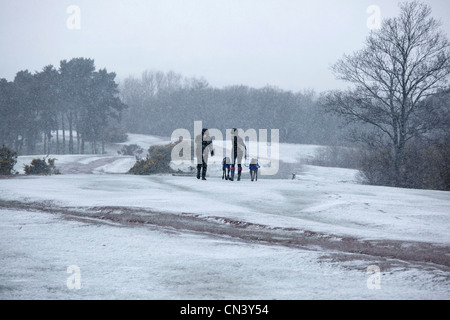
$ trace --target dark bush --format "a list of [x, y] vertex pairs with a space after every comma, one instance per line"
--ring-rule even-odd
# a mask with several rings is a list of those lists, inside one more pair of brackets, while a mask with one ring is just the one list
[[424, 141], [414, 141], [413, 143], [409, 144], [405, 151], [404, 172], [403, 183], [405, 187], [441, 190], [450, 190], [450, 139], [449, 141], [437, 143], [436, 142], [428, 143]]
[[27, 175], [44, 175], [59, 174], [60, 172], [56, 169], [55, 164], [56, 159], [52, 158], [48, 158], [46, 163], [45, 159], [39, 159], [37, 158], [32, 160], [30, 165], [24, 165], [24, 170]]
[[369, 149], [361, 150], [360, 168], [359, 168], [363, 178], [363, 182], [372, 185], [395, 186], [395, 172], [393, 162], [394, 164], [394, 157], [393, 153], [387, 148], [373, 148]]
[[0, 175], [9, 175], [13, 173], [15, 164], [17, 163], [17, 152], [12, 151], [4, 145], [3, 146], [0, 150]]
[[132, 174], [143, 175], [147, 175], [161, 173], [170, 173], [174, 172], [170, 166], [172, 150], [176, 143], [170, 143], [166, 145], [157, 145], [149, 147], [147, 158], [140, 160], [138, 160], [135, 164], [128, 172]]
[[388, 149], [375, 149], [364, 151], [361, 161], [361, 165], [360, 170], [364, 177], [366, 183], [375, 185], [396, 186], [399, 182], [401, 187], [423, 189], [445, 190], [450, 191], [450, 141], [440, 142], [434, 142], [417, 140], [413, 140], [405, 147], [404, 154], [404, 160], [401, 166], [401, 174], [400, 181], [396, 181], [394, 165], [394, 154]]

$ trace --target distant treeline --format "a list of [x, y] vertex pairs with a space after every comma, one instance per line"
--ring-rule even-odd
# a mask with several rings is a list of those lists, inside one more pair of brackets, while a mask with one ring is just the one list
[[123, 101], [129, 107], [123, 114], [124, 125], [129, 132], [165, 136], [170, 136], [173, 131], [178, 128], [185, 128], [193, 133], [194, 121], [202, 121], [204, 127], [222, 130], [234, 128], [252, 129], [279, 129], [280, 141], [285, 142], [311, 144], [333, 144], [342, 142], [343, 129], [339, 127], [344, 123], [336, 116], [324, 113], [322, 108], [318, 106], [316, 93], [312, 91], [292, 92], [269, 86], [257, 89], [242, 85], [217, 88], [210, 86], [205, 79], [187, 78], [174, 72], [145, 71], [140, 78], [130, 77], [121, 82], [120, 90]]
[[203, 126], [223, 130], [235, 127], [246, 129], [279, 129], [281, 142], [313, 144], [331, 144], [342, 143], [346, 130], [341, 128], [342, 122], [337, 116], [324, 113], [318, 104], [315, 91], [293, 92], [269, 86], [257, 89], [242, 85], [219, 88], [211, 87], [205, 79], [187, 78], [174, 72], [145, 71], [140, 78], [129, 77], [119, 85], [116, 80], [116, 74], [105, 69], [96, 70], [93, 59], [75, 58], [69, 61], [61, 60], [59, 68], [49, 65], [33, 74], [26, 70], [17, 72], [13, 82], [0, 78], [0, 142], [20, 154], [53, 153], [59, 154], [92, 153], [103, 153], [105, 142], [125, 141], [125, 132], [170, 136], [176, 128], [185, 128], [193, 132], [194, 121], [202, 120]]
[[111, 134], [117, 134], [117, 130], [111, 129], [112, 125], [116, 126], [120, 118], [120, 114], [126, 107], [119, 98], [118, 85], [115, 81], [116, 73], [108, 73], [106, 69], [96, 70], [93, 59], [77, 58], [68, 61], [62, 60], [58, 69], [51, 65], [44, 67], [42, 71], [32, 74], [27, 70], [18, 72], [12, 82], [0, 78], [0, 143], [16, 151], [20, 154], [51, 153], [85, 153], [85, 142], [89, 142], [91, 146], [91, 153], [101, 153], [100, 146], [104, 147], [104, 142], [111, 138]]

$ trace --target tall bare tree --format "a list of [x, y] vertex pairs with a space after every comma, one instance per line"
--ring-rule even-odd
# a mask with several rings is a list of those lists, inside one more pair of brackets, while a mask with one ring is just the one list
[[371, 31], [363, 49], [344, 57], [331, 67], [337, 78], [351, 83], [353, 87], [349, 90], [328, 92], [324, 97], [324, 106], [353, 120], [358, 120], [371, 125], [384, 135], [393, 150], [393, 164], [397, 186], [401, 175], [405, 146], [408, 140], [426, 133], [430, 123], [421, 117], [431, 105], [426, 102], [426, 98], [444, 88], [450, 74], [450, 47], [448, 39], [441, 29], [441, 23], [431, 16], [431, 6], [415, 1], [400, 3], [400, 16], [383, 20], [381, 29]]

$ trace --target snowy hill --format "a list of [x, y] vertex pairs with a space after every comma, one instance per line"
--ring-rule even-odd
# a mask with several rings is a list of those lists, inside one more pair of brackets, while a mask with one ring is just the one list
[[[59, 154], [55, 155], [49, 154], [48, 158], [56, 158], [56, 165], [62, 174], [97, 173], [125, 173], [133, 166], [136, 161], [135, 156], [121, 156], [117, 154], [123, 145], [135, 144], [146, 150], [152, 145], [163, 144], [170, 142], [170, 139], [146, 135], [136, 134], [128, 134], [128, 141], [123, 143], [109, 144], [106, 147], [106, 155], [63, 155]], [[30, 163], [34, 158], [43, 158], [48, 155], [32, 155], [34, 156], [22, 156], [18, 157], [18, 161], [14, 169], [18, 172], [22, 174], [24, 173], [23, 166]]]
[[[63, 174], [52, 176], [22, 176], [0, 180], [1, 258], [0, 279], [4, 289], [0, 289], [0, 298], [65, 298], [210, 299], [449, 299], [450, 253], [450, 192], [377, 187], [358, 184], [355, 170], [303, 165], [303, 160], [313, 156], [316, 146], [280, 144], [281, 174], [276, 177], [262, 177], [256, 182], [250, 182], [246, 168], [241, 182], [222, 181], [221, 177], [220, 158], [212, 158], [206, 182], [193, 177], [165, 175], [137, 176], [124, 174], [135, 162], [134, 157], [111, 155], [56, 155], [56, 164]], [[78, 265], [82, 273], [82, 289], [69, 290], [65, 282], [69, 265]], [[152, 144], [168, 143], [168, 139], [131, 134], [128, 144], [135, 143], [146, 149]], [[374, 291], [368, 282], [372, 274], [369, 266], [378, 266], [382, 285]], [[34, 157], [19, 157], [18, 169]], [[291, 179], [292, 170], [296, 173], [295, 179]]]

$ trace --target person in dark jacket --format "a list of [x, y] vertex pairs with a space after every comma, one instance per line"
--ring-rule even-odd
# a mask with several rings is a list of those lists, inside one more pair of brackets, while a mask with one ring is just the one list
[[250, 162], [249, 168], [250, 172], [251, 181], [257, 180], [258, 170], [260, 167], [259, 163], [258, 165], [258, 160], [253, 158]]
[[201, 173], [202, 180], [206, 180], [206, 176], [208, 159], [209, 155], [214, 156], [214, 152], [212, 139], [209, 135], [208, 130], [209, 129], [203, 128], [201, 134], [195, 137], [196, 150], [197, 164], [197, 179], [200, 179], [200, 171]]
[[238, 169], [238, 173], [237, 180], [240, 181], [242, 170], [242, 159], [245, 154], [246, 150], [246, 146], [243, 140], [239, 135], [238, 133], [238, 129], [234, 128], [231, 131], [232, 140], [231, 153], [232, 160], [230, 181], [234, 181], [234, 177], [236, 164], [237, 161]]

